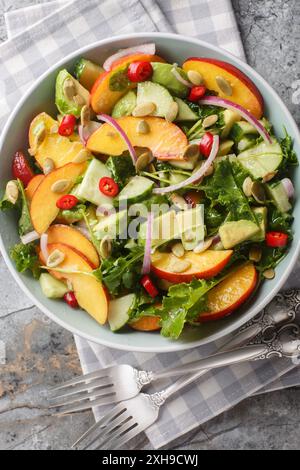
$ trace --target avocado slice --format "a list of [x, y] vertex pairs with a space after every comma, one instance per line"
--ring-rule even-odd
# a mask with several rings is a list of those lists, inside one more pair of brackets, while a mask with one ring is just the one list
[[100, 74], [104, 72], [104, 69], [99, 65], [87, 59], [81, 58], [75, 65], [74, 74], [76, 78], [80, 83], [83, 87], [90, 91], [91, 91], [93, 86], [95, 82], [98, 78]]
[[198, 205], [197, 207], [183, 211], [177, 212], [177, 218], [178, 226], [181, 236], [182, 243], [185, 250], [190, 251], [194, 249], [199, 243], [203, 241], [205, 236], [204, 213], [204, 205]]
[[259, 232], [250, 239], [255, 242], [260, 242], [265, 240], [267, 224], [267, 207], [256, 207], [252, 209], [254, 214], [255, 214], [257, 220], [260, 228]]
[[194, 112], [192, 110], [188, 105], [188, 104], [184, 102], [181, 98], [175, 97], [175, 100], [178, 105], [178, 114], [176, 118], [177, 123], [178, 122], [183, 121], [196, 121], [199, 119], [198, 115]]
[[273, 202], [279, 211], [283, 213], [289, 212], [292, 208], [292, 206], [289, 201], [288, 197], [283, 185], [282, 186], [281, 180], [280, 182], [272, 184], [268, 184], [266, 185], [267, 191]]
[[230, 221], [226, 222], [220, 227], [219, 232], [222, 244], [225, 249], [229, 249], [245, 241], [250, 239], [259, 233], [260, 229], [258, 225], [253, 222], [249, 220], [240, 220], [238, 221]]
[[[56, 91], [55, 102], [57, 107], [59, 111], [62, 115], [71, 114], [78, 118], [80, 117], [82, 107], [85, 105], [89, 105], [90, 94], [66, 69], [62, 69], [58, 74], [56, 81]], [[68, 80], [73, 83], [74, 87], [74, 96], [80, 96], [82, 99], [82, 104], [77, 104], [74, 100], [66, 96], [65, 83]]]
[[154, 116], [161, 117], [165, 117], [169, 111], [170, 107], [174, 102], [173, 98], [167, 89], [160, 85], [149, 81], [138, 83], [137, 96], [137, 106], [143, 105], [145, 103], [153, 102], [156, 106], [156, 110], [151, 114]]
[[240, 120], [240, 116], [237, 112], [227, 109], [226, 108], [223, 112], [223, 117], [225, 125], [224, 126], [221, 137], [224, 138], [228, 137], [228, 136], [236, 122]]
[[[152, 233], [152, 246], [156, 247], [161, 245], [171, 240], [175, 239], [180, 238], [180, 233], [176, 216], [176, 213], [173, 209], [155, 218], [153, 222]], [[147, 231], [147, 222], [145, 222], [140, 225], [138, 241], [139, 245], [144, 245], [145, 243]]]
[[105, 236], [109, 236], [110, 239], [116, 239], [120, 235], [124, 233], [127, 227], [127, 210], [122, 210], [124, 211], [117, 212], [105, 217], [95, 226], [94, 231], [96, 238], [99, 240], [103, 239]]
[[177, 72], [186, 80], [188, 79], [186, 72], [180, 67], [169, 64], [164, 63], [152, 62], [151, 64], [153, 69], [152, 82], [156, 83], [165, 87], [173, 94], [178, 97], [185, 98], [188, 94], [189, 88], [185, 85], [179, 81], [177, 79], [172, 72], [172, 68], [176, 68]]
[[129, 294], [127, 295], [110, 301], [109, 304], [108, 321], [110, 326], [110, 330], [114, 332], [119, 330], [129, 321], [131, 313], [136, 303], [137, 297], [135, 294]]
[[131, 116], [133, 111], [137, 104], [137, 97], [135, 91], [130, 91], [118, 101], [114, 107], [112, 113], [112, 117], [116, 118], [120, 118], [124, 116]]
[[66, 285], [62, 282], [56, 279], [49, 274], [45, 273], [44, 273], [40, 276], [39, 280], [42, 291], [45, 296], [50, 299], [54, 299], [63, 298], [64, 296], [68, 291], [68, 289]]

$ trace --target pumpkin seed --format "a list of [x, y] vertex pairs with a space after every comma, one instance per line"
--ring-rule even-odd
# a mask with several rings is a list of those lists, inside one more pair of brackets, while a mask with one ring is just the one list
[[43, 165], [43, 171], [45, 175], [47, 175], [53, 171], [55, 167], [54, 161], [50, 158], [46, 158]]
[[153, 159], [153, 156], [151, 151], [146, 151], [139, 156], [136, 162], [136, 171], [139, 172], [143, 170], [150, 164]]
[[264, 182], [262, 183], [266, 183], [270, 181], [276, 176], [277, 172], [278, 171], [273, 171], [275, 172], [271, 172], [266, 175], [265, 176], [262, 181]]
[[178, 273], [182, 273], [188, 270], [191, 266], [191, 262], [188, 260], [181, 260], [177, 258], [173, 258], [171, 262], [170, 263], [168, 268], [170, 272]]
[[150, 163], [148, 167], [148, 171], [151, 173], [156, 173], [156, 169], [154, 164], [152, 163]]
[[270, 280], [274, 279], [275, 275], [275, 273], [274, 269], [270, 268], [263, 272], [263, 276], [267, 279]]
[[84, 126], [85, 126], [90, 122], [91, 118], [91, 114], [89, 106], [85, 105], [82, 107], [81, 114], [81, 125]]
[[137, 133], [140, 134], [149, 134], [150, 132], [150, 127], [148, 123], [144, 120], [140, 120], [137, 126]]
[[184, 153], [183, 158], [187, 160], [188, 159], [198, 158], [200, 154], [199, 145], [195, 144], [191, 144], [187, 146]]
[[151, 114], [156, 111], [156, 107], [155, 103], [151, 102], [147, 102], [136, 106], [137, 107], [133, 110], [132, 115], [135, 117], [142, 117], [147, 116]]
[[252, 193], [252, 188], [253, 182], [251, 178], [250, 177], [246, 177], [243, 183], [243, 184], [242, 188], [244, 193], [246, 197], [251, 197]]
[[84, 99], [81, 95], [78, 94], [73, 97], [73, 101], [79, 106], [85, 105], [85, 103], [86, 103]]
[[259, 262], [261, 259], [262, 255], [262, 251], [261, 247], [257, 246], [252, 246], [249, 252], [249, 260], [255, 262]]
[[173, 205], [180, 210], [186, 210], [188, 209], [188, 205], [185, 199], [181, 196], [175, 193], [174, 193], [170, 195], [170, 199]]
[[218, 115], [216, 114], [212, 114], [214, 115], [207, 116], [203, 121], [202, 125], [204, 129], [208, 128], [214, 125], [218, 120]]
[[55, 193], [62, 193], [68, 190], [69, 186], [70, 188], [71, 181], [67, 179], [63, 179], [56, 181], [51, 187], [51, 191]]
[[74, 83], [71, 79], [67, 79], [64, 83], [63, 89], [65, 97], [69, 100], [71, 100], [73, 99], [76, 92], [76, 88]]
[[65, 258], [65, 254], [59, 250], [57, 249], [53, 251], [49, 256], [46, 263], [47, 267], [52, 268], [54, 268], [61, 264], [64, 260]]
[[228, 80], [221, 76], [217, 76], [216, 78], [216, 82], [218, 86], [223, 93], [228, 96], [231, 96], [233, 92], [233, 89], [231, 85]]
[[89, 151], [85, 149], [81, 149], [78, 154], [73, 158], [72, 162], [75, 163], [82, 163], [86, 161], [90, 158], [91, 155]]
[[100, 249], [100, 255], [102, 259], [108, 259], [112, 251], [112, 243], [110, 238], [108, 237], [110, 236], [105, 236], [101, 241], [99, 251]]
[[178, 114], [179, 108], [178, 103], [174, 101], [170, 106], [165, 116], [166, 121], [171, 122], [173, 122], [176, 118]]
[[177, 257], [178, 258], [182, 258], [184, 256], [185, 252], [185, 250], [182, 244], [183, 243], [175, 243], [172, 247], [172, 251], [173, 255]]
[[207, 238], [207, 239], [197, 245], [194, 249], [194, 253], [198, 254], [204, 252], [209, 249], [212, 244], [213, 240], [213, 238]]
[[252, 183], [251, 191], [252, 195], [255, 200], [260, 204], [264, 204], [266, 201], [266, 195], [264, 187], [260, 182], [256, 181]]
[[17, 201], [19, 196], [19, 189], [17, 183], [14, 181], [12, 180], [7, 183], [6, 188], [5, 194], [6, 198], [10, 203], [15, 204], [16, 204]]
[[187, 72], [187, 75], [189, 80], [193, 85], [198, 86], [202, 84], [203, 84], [203, 79], [202, 75], [199, 72], [191, 70]]
[[29, 153], [32, 157], [33, 156], [36, 154], [38, 146], [43, 142], [46, 136], [46, 128], [44, 123], [42, 123], [38, 125], [34, 132], [34, 144], [32, 148], [30, 150], [29, 148]]

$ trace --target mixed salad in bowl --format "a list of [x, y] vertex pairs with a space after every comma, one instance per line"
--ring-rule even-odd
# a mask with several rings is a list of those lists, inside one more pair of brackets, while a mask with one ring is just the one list
[[3, 211], [18, 210], [20, 243], [11, 248], [11, 256], [20, 272], [31, 271], [47, 298], [64, 300], [70, 307], [83, 309], [101, 325], [108, 324], [115, 333], [127, 326], [140, 331], [159, 331], [166, 337], [177, 339], [185, 327], [200, 328], [202, 324], [230, 315], [252, 295], [262, 281], [274, 278], [276, 266], [286, 254], [293, 239], [293, 169], [298, 163], [292, 140], [283, 128], [283, 137], [276, 136], [264, 112], [263, 98], [256, 86], [244, 73], [229, 63], [209, 58], [193, 57], [178, 66], [157, 54], [155, 44], [149, 43], [120, 51], [108, 58], [102, 66], [84, 58], [80, 59], [73, 70], [59, 70], [53, 95], [58, 115], [38, 114], [30, 124], [28, 149], [18, 150], [13, 158], [12, 178], [7, 184], [0, 206]]

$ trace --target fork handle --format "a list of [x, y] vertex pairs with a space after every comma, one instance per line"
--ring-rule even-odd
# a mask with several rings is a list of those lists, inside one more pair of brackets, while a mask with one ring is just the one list
[[263, 344], [253, 345], [230, 351], [222, 352], [204, 359], [183, 365], [181, 367], [170, 369], [168, 371], [157, 374], [153, 373], [153, 380], [164, 378], [200, 371], [208, 369], [214, 369], [253, 360], [259, 358], [268, 352], [268, 346]]

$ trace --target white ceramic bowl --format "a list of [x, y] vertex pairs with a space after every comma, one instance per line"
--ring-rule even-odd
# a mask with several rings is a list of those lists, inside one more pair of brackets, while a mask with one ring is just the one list
[[[33, 117], [40, 112], [44, 111], [55, 114], [54, 95], [54, 88], [57, 71], [65, 67], [71, 70], [77, 59], [83, 56], [101, 63], [110, 55], [119, 49], [148, 42], [156, 42], [158, 53], [169, 61], [181, 63], [190, 56], [210, 57], [230, 62], [247, 74], [256, 84], [264, 97], [266, 108], [266, 115], [272, 122], [278, 135], [283, 135], [283, 124], [294, 139], [296, 151], [300, 157], [300, 135], [292, 116], [273, 89], [252, 68], [225, 51], [199, 40], [171, 34], [149, 33], [121, 36], [99, 42], [76, 52], [51, 68], [36, 82], [19, 103], [9, 119], [1, 137], [0, 147], [1, 161], [0, 173], [1, 189], [4, 189], [6, 181], [11, 178], [11, 161], [16, 150], [28, 147], [27, 137], [29, 125]], [[40, 309], [54, 321], [72, 332], [93, 342], [117, 349], [144, 352], [165, 352], [185, 350], [216, 340], [234, 331], [257, 314], [275, 295], [283, 285], [296, 262], [300, 248], [300, 223], [294, 224], [295, 238], [288, 255], [277, 269], [275, 279], [264, 283], [250, 302], [229, 317], [194, 329], [187, 329], [178, 341], [171, 341], [155, 333], [145, 333], [127, 330], [117, 334], [111, 333], [108, 327], [101, 327], [83, 311], [73, 311], [63, 302], [46, 299], [41, 292], [39, 284], [28, 275], [20, 275], [8, 256], [9, 248], [19, 241], [17, 231], [16, 219], [12, 213], [0, 213], [0, 245], [3, 256], [12, 274], [23, 291]], [[296, 203], [294, 211], [296, 220], [300, 221], [299, 185], [296, 185]], [[295, 173], [295, 181], [299, 180], [299, 168]]]

